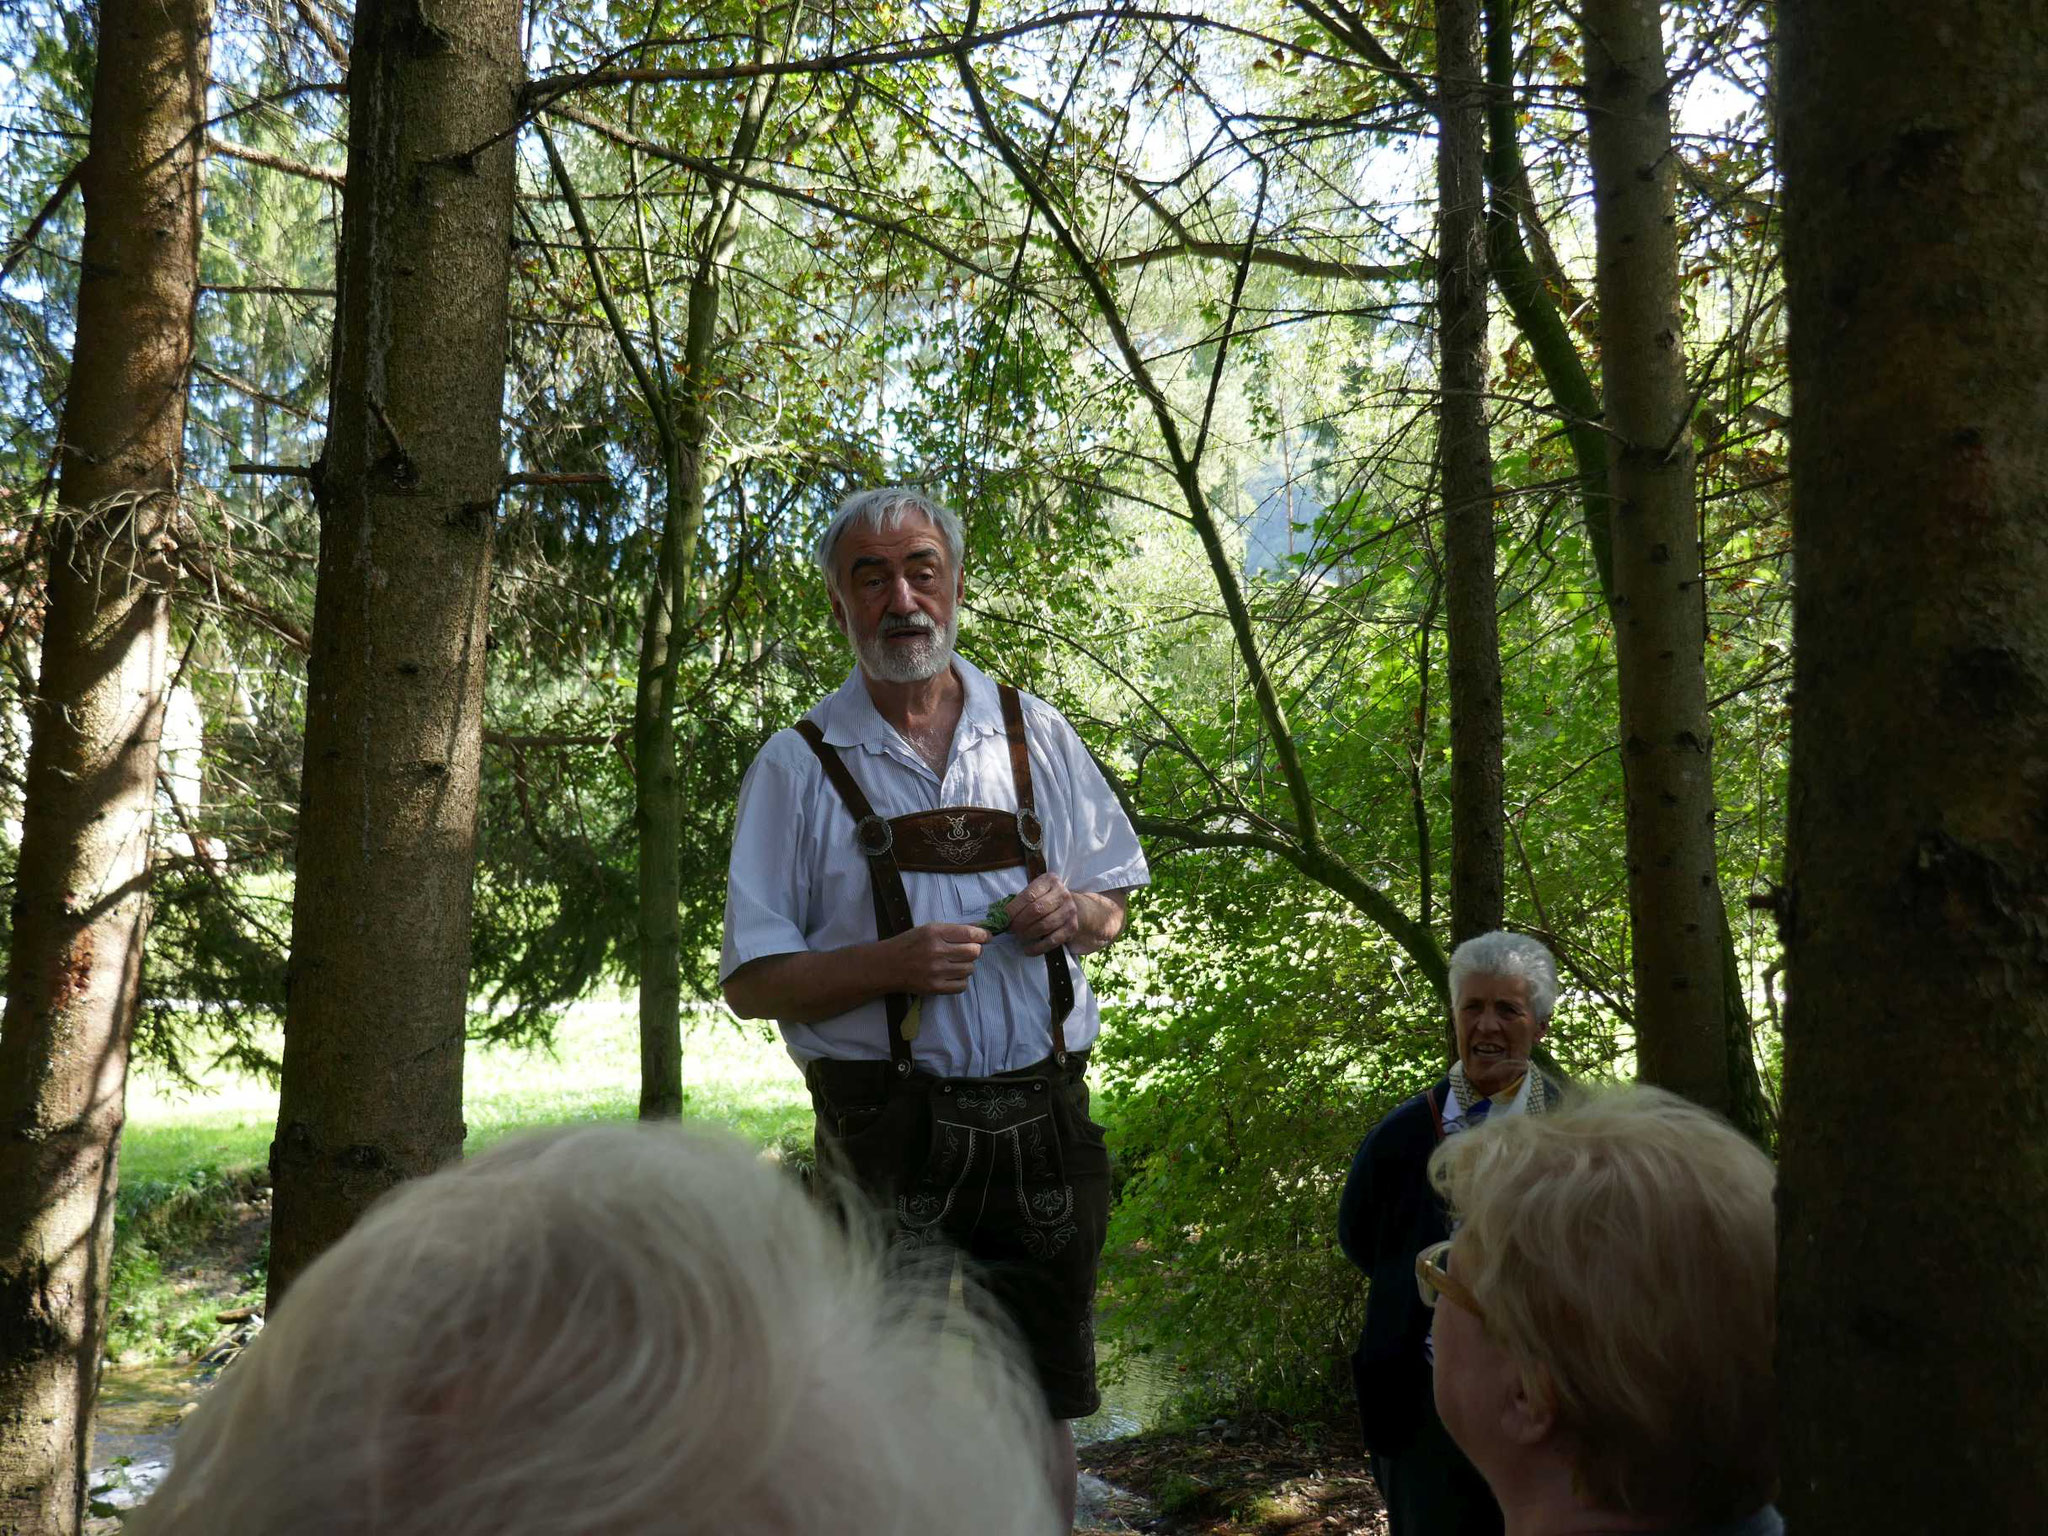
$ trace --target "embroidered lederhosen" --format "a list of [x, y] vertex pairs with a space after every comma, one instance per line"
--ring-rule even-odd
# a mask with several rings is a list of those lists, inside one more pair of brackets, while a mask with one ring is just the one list
[[[899, 1245], [918, 1247], [946, 1239], [965, 1242], [980, 1224], [1002, 1222], [1032, 1258], [1059, 1256], [1080, 1235], [1074, 1186], [1068, 1175], [1060, 1124], [1073, 1134], [1069, 1108], [1054, 1099], [1067, 1094], [1082, 1062], [1069, 1063], [1063, 1023], [1074, 1005], [1073, 981], [1064, 945], [1046, 954], [1050, 1000], [1048, 1072], [1033, 1069], [986, 1078], [937, 1079], [914, 1073], [912, 1045], [920, 1024], [910, 996], [890, 993], [885, 999], [892, 1074], [929, 1106], [929, 1139], [921, 1165], [885, 1194], [894, 1204]], [[1028, 882], [1046, 872], [1042, 825], [1036, 812], [1026, 728], [1019, 694], [1006, 684], [999, 691], [1017, 801], [1015, 812], [979, 807], [948, 808], [883, 819], [813, 721], [797, 725], [854, 822], [852, 833], [868, 864], [879, 938], [887, 939], [915, 925], [901, 872], [969, 874], [1021, 866]]]

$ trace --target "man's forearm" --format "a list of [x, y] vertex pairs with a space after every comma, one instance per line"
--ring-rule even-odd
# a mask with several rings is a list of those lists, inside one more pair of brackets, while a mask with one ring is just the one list
[[747, 1018], [772, 1018], [788, 1023], [809, 1024], [821, 1022], [875, 1000], [892, 989], [892, 974], [882, 942], [868, 942], [833, 950], [797, 952], [761, 957], [740, 967], [723, 984], [724, 997], [735, 1013]]

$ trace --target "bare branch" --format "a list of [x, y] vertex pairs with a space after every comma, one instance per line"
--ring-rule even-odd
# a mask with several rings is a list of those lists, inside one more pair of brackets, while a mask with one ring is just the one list
[[[1221, 597], [1264, 724], [1295, 807], [1305, 854], [1320, 851], [1315, 804], [1293, 735], [1256, 636], [1233, 563], [1200, 480], [1199, 465], [1184, 449], [1173, 409], [1137, 347], [1105, 275], [1086, 252], [1036, 176], [1027, 167], [1014, 142], [995, 121], [969, 57], [964, 50], [956, 56], [956, 66], [980, 128], [1052, 232], [1090, 296], [1132, 378], [1149, 405]], [[971, 33], [980, 0], [973, 0], [966, 29]]]
[[[284, 411], [302, 420], [312, 421], [313, 413], [289, 400], [265, 391], [251, 382], [201, 361], [195, 361], [193, 365], [195, 371], [242, 394], [250, 399]], [[246, 468], [237, 466], [238, 472], [248, 472]]]
[[311, 480], [315, 475], [314, 466], [244, 462], [234, 462], [227, 466], [229, 473], [265, 476], [296, 478]]
[[523, 487], [546, 487], [584, 485], [612, 486], [613, 480], [609, 474], [601, 472], [536, 473], [521, 472], [507, 475], [503, 483], [506, 490]]
[[185, 573], [210, 589], [227, 604], [249, 616], [302, 654], [310, 652], [310, 634], [297, 620], [281, 612], [219, 569], [199, 547], [190, 524], [183, 524], [173, 538], [173, 547], [180, 565]]
[[[827, 74], [898, 65], [959, 55], [962, 49], [982, 49], [1038, 31], [1092, 21], [1147, 22], [1198, 28], [1238, 37], [1341, 66], [1357, 67], [1357, 60], [1312, 49], [1199, 12], [1104, 7], [1056, 13], [985, 32], [889, 48], [861, 50], [806, 59], [760, 61], [697, 67], [602, 68], [548, 77], [529, 82], [525, 93], [529, 109], [544, 106], [573, 91], [627, 84], [735, 82], [760, 76]], [[677, 39], [650, 39], [648, 46], [672, 45]]]
[[1328, 10], [1310, 0], [1294, 0], [1295, 7], [1317, 23], [1376, 70], [1394, 80], [1410, 100], [1427, 112], [1435, 114], [1434, 96], [1424, 79], [1403, 67], [1366, 27], [1362, 19], [1350, 11], [1338, 0], [1328, 0]]
[[1301, 253], [1268, 247], [1254, 247], [1247, 258], [1246, 247], [1221, 241], [1184, 240], [1168, 246], [1107, 258], [1104, 264], [1114, 270], [1148, 266], [1161, 260], [1191, 258], [1235, 263], [1247, 259], [1253, 265], [1273, 268], [1308, 278], [1360, 282], [1391, 281], [1421, 281], [1430, 275], [1432, 264], [1424, 259], [1392, 264], [1357, 263], [1318, 258]]
[[311, 32], [312, 31], [334, 63], [346, 74], [349, 67], [349, 54], [328, 22], [308, 0], [292, 0], [293, 7]]
[[547, 115], [582, 125], [621, 146], [694, 172], [712, 181], [751, 189], [822, 211], [915, 243], [950, 263], [1006, 288], [1014, 286], [1009, 277], [930, 237], [911, 222], [890, 219], [838, 203], [824, 197], [730, 168], [715, 160], [680, 151], [624, 131], [596, 116], [560, 102], [546, 107]]
[[346, 186], [344, 173], [315, 166], [280, 155], [243, 145], [215, 136], [208, 136], [207, 149], [210, 154], [243, 161], [314, 181], [340, 189]]
[[200, 289], [201, 294], [243, 294], [330, 299], [336, 297], [336, 290], [331, 287], [307, 287], [279, 284], [203, 284]]

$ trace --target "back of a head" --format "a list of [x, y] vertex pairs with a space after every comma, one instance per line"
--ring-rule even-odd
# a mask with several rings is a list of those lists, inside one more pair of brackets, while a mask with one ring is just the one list
[[[299, 1280], [274, 1321], [204, 1402], [181, 1436], [172, 1475], [130, 1526], [131, 1536], [562, 1536], [749, 1531], [771, 1536], [990, 1530], [1021, 1535], [1053, 1530], [1042, 1405], [1005, 1344], [954, 1318], [942, 1350], [931, 1283], [886, 1277], [875, 1253], [825, 1218], [788, 1179], [723, 1133], [672, 1127], [602, 1126], [526, 1138], [393, 1192]], [[965, 1328], [975, 1342], [971, 1364], [955, 1341]]]
[[1587, 1091], [1554, 1116], [1512, 1117], [1442, 1145], [1431, 1172], [1461, 1222], [1456, 1263], [1485, 1309], [1488, 1331], [1520, 1364], [1528, 1386], [1555, 1402], [1560, 1439], [1584, 1495], [1603, 1509], [1683, 1523], [1741, 1518], [1770, 1500], [1775, 1490], [1773, 1170], [1766, 1156], [1723, 1121], [1671, 1094], [1646, 1087]]

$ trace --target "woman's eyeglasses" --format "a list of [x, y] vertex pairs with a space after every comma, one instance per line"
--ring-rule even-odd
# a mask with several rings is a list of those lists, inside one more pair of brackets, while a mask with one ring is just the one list
[[1434, 1309], [1440, 1297], [1446, 1297], [1483, 1322], [1485, 1314], [1476, 1297], [1467, 1285], [1449, 1272], [1447, 1264], [1452, 1243], [1447, 1240], [1427, 1246], [1416, 1256], [1415, 1271], [1419, 1291], [1424, 1304]]

